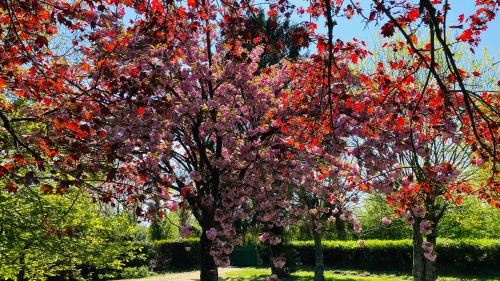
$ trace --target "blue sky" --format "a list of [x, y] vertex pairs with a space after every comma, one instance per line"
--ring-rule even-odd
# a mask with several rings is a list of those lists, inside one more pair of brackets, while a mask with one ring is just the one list
[[[366, 41], [371, 47], [377, 41], [377, 37], [380, 32], [380, 26], [376, 26], [372, 23], [367, 27], [360, 16], [357, 16], [353, 20], [338, 19], [338, 24], [334, 30], [334, 36], [345, 41], [349, 41], [355, 38]], [[482, 41], [478, 49], [487, 48], [489, 54], [494, 57], [500, 58], [500, 15], [498, 15], [496, 19], [489, 24], [489, 29], [482, 34]], [[458, 16], [463, 13], [466, 17], [475, 11], [475, 0], [449, 0], [452, 8], [448, 17], [449, 23], [448, 25], [458, 24]], [[364, 8], [366, 13], [368, 13], [371, 1], [373, 0], [358, 0]], [[322, 24], [318, 24], [318, 31], [322, 33], [326, 33], [326, 27]], [[303, 18], [296, 17], [293, 19], [299, 22], [309, 19], [305, 14]], [[307, 3], [301, 0], [296, 3], [300, 6], [307, 5]], [[462, 30], [456, 30], [455, 33], [460, 34]]]
[[[342, 40], [347, 41], [357, 38], [366, 42], [372, 48], [377, 41], [380, 33], [380, 27], [373, 24], [366, 26], [363, 20], [360, 16], [356, 16], [351, 20], [347, 20], [342, 18], [337, 19], [338, 23], [334, 30], [334, 37]], [[500, 59], [500, 14], [496, 19], [489, 24], [489, 29], [483, 33], [481, 45], [477, 48], [477, 53], [481, 52], [483, 48], [485, 48], [494, 61]], [[464, 14], [466, 17], [476, 10], [474, 0], [450, 0], [450, 4], [452, 8], [448, 17], [448, 25], [458, 24], [457, 18], [460, 14]], [[374, 0], [357, 0], [364, 9], [364, 13], [369, 13], [370, 4]], [[292, 21], [296, 23], [310, 20], [308, 16], [309, 15], [305, 14], [301, 17], [297, 16], [292, 16]], [[127, 25], [130, 19], [135, 19], [136, 15], [131, 9], [128, 9], [124, 21]], [[306, 7], [310, 1], [302, 0], [290, 1], [294, 3], [298, 6]], [[318, 23], [318, 32], [326, 34], [326, 26], [322, 23]], [[461, 33], [461, 30], [452, 31], [451, 35], [455, 36]], [[261, 8], [268, 9], [267, 2], [263, 2]], [[310, 50], [313, 52], [316, 50]]]

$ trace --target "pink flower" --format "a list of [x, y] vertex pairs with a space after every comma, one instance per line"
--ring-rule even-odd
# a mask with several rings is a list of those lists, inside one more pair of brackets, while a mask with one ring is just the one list
[[278, 281], [278, 278], [276, 274], [272, 274], [271, 276], [266, 277], [266, 281]]
[[170, 211], [175, 212], [178, 210], [178, 206], [177, 202], [173, 201], [169, 201], [165, 203], [165, 207], [170, 210]]
[[231, 244], [225, 243], [224, 244], [222, 247], [222, 250], [224, 254], [229, 255], [231, 254], [234, 248]]
[[259, 236], [259, 240], [262, 242], [266, 242], [270, 237], [268, 233], [264, 233]]
[[210, 251], [210, 255], [214, 257], [217, 257], [221, 255], [222, 254], [220, 249], [218, 247], [212, 246], [214, 247], [211, 247]]
[[328, 219], [329, 222], [335, 222], [336, 220], [336, 218], [332, 216], [331, 215]]
[[217, 236], [217, 230], [214, 228], [210, 228], [210, 229], [206, 231], [206, 235], [209, 240], [215, 240]]
[[433, 249], [433, 244], [430, 242], [427, 241], [422, 244], [422, 249], [423, 247], [424, 251], [432, 251]]
[[424, 207], [419, 205], [413, 208], [413, 214], [417, 217], [423, 218], [425, 217], [426, 211]]
[[424, 252], [424, 254], [425, 258], [426, 258], [430, 261], [434, 262], [435, 261], [437, 256], [435, 252], [433, 251], [431, 252]]
[[161, 192], [159, 196], [161, 198], [166, 200], [170, 200], [171, 198], [170, 193], [166, 190], [168, 189], [162, 188], [161, 187]]
[[361, 226], [359, 222], [354, 222], [353, 224], [353, 228], [356, 233], [360, 233], [361, 231]]
[[217, 266], [221, 267], [225, 267], [229, 266], [230, 262], [229, 258], [227, 257], [223, 257], [219, 258], [215, 258], [214, 260]]
[[435, 261], [437, 256], [435, 251], [434, 250], [434, 245], [430, 242], [424, 242], [422, 245], [423, 251], [424, 249], [424, 254], [425, 258], [426, 258], [430, 261]]
[[191, 228], [193, 228], [189, 225], [185, 225], [187, 226], [181, 226], [180, 232], [180, 236], [183, 238], [187, 238], [187, 237], [191, 236]]
[[392, 223], [392, 220], [386, 217], [383, 217], [381, 221], [384, 225], [388, 225]]
[[120, 3], [117, 7], [117, 14], [121, 19], [125, 14], [125, 7], [121, 4]]
[[318, 210], [315, 208], [311, 209], [310, 208], [309, 213], [314, 216], [318, 214]]
[[414, 219], [410, 211], [405, 211], [402, 215], [405, 222], [405, 223], [409, 224], [413, 224], [414, 223]]
[[420, 233], [426, 235], [428, 235], [432, 233], [432, 223], [430, 221], [426, 220], [422, 220], [420, 224]]
[[273, 260], [273, 264], [275, 268], [283, 268], [286, 263], [286, 259], [282, 257], [278, 257], [280, 258], [277, 258]]
[[281, 243], [281, 238], [277, 236], [275, 236], [270, 239], [270, 243], [273, 245], [277, 245], [277, 244]]

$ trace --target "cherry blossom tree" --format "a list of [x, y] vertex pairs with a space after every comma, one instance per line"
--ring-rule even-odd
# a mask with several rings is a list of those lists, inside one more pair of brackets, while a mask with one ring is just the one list
[[[345, 1], [312, 1], [299, 7], [294, 1], [269, 1], [265, 10], [270, 18], [307, 14], [310, 18], [293, 31], [291, 37], [298, 47], [316, 44], [316, 52], [298, 60], [262, 63], [263, 51], [283, 45], [269, 44], [269, 36], [248, 28], [248, 15], [259, 13], [263, 5], [252, 1], [225, 1], [191, 0], [183, 2], [161, 0], [7, 1], [0, 3], [1, 66], [0, 85], [2, 96], [0, 108], [2, 151], [0, 174], [8, 190], [13, 193], [21, 186], [64, 193], [71, 188], [85, 188], [112, 205], [119, 199], [134, 207], [137, 215], [152, 219], [165, 210], [189, 209], [201, 225], [202, 264], [201, 280], [217, 280], [217, 265], [228, 265], [228, 256], [240, 239], [234, 224], [256, 214], [260, 221], [279, 228], [286, 224], [289, 189], [291, 185], [299, 186], [318, 199], [340, 194], [338, 189], [326, 190], [324, 183], [345, 175], [328, 172], [347, 169], [366, 178], [348, 188], [385, 190], [400, 207], [401, 215], [411, 210], [412, 216], [432, 223], [438, 195], [445, 201], [455, 200], [469, 188], [459, 177], [459, 166], [450, 159], [432, 158], [435, 152], [451, 145], [466, 149], [470, 162], [491, 169], [491, 175], [475, 193], [490, 204], [498, 207], [498, 101], [495, 90], [475, 88], [470, 81], [482, 73], [461, 69], [452, 45], [467, 45], [473, 50], [479, 44], [481, 34], [495, 17], [500, 5], [498, 0], [476, 0], [476, 10], [455, 20], [449, 18], [452, 2], [433, 0], [370, 1], [369, 5]], [[405, 60], [379, 61], [374, 72], [359, 71], [353, 66], [370, 54], [363, 41], [344, 42], [334, 37], [339, 17], [356, 20], [360, 17], [369, 24], [381, 23], [381, 33], [388, 41], [384, 48], [409, 54]], [[432, 224], [423, 224], [423, 232], [432, 236], [424, 250], [433, 259]], [[344, 154], [356, 161], [353, 168], [345, 166]], [[191, 227], [183, 224], [181, 234], [188, 235]], [[326, 24], [326, 34], [316, 27]], [[431, 272], [425, 280], [432, 280], [435, 274]], [[455, 39], [450, 30], [459, 30]], [[301, 180], [313, 173], [314, 179]]]

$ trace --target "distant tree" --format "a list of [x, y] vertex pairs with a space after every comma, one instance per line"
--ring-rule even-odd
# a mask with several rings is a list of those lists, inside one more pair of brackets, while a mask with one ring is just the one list
[[362, 226], [363, 230], [360, 236], [364, 239], [379, 239], [386, 240], [409, 239], [412, 234], [411, 229], [400, 217], [394, 217], [394, 208], [387, 204], [385, 196], [375, 193], [369, 195], [367, 199], [363, 201], [363, 203], [358, 206], [356, 213]]

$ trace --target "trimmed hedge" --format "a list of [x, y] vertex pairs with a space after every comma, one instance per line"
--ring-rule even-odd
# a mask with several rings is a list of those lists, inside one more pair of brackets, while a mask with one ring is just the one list
[[[373, 240], [367, 240], [362, 248], [356, 241], [326, 241], [323, 243], [324, 251], [324, 262], [326, 266], [341, 268], [352, 268], [370, 270], [385, 270], [402, 271], [406, 272], [411, 271], [412, 261], [412, 245], [410, 240], [383, 241]], [[314, 266], [314, 241], [303, 241], [301, 242], [290, 242], [298, 253], [302, 265], [309, 266]]]
[[[326, 266], [341, 268], [351, 268], [369, 270], [377, 270], [411, 272], [412, 262], [412, 240], [366, 240], [362, 247], [355, 241], [326, 241], [323, 243], [324, 247], [324, 261]], [[437, 261], [438, 270], [442, 273], [453, 273], [457, 272], [466, 273], [488, 272], [495, 273], [500, 272], [498, 265], [500, 261], [500, 240], [494, 240], [483, 239], [473, 240], [454, 240], [444, 239], [437, 242]], [[309, 266], [314, 266], [314, 241], [290, 242], [298, 253], [302, 265]]]
[[152, 256], [149, 258], [153, 260], [153, 269], [156, 271], [162, 271], [183, 270], [194, 269], [198, 267], [200, 263], [200, 247], [198, 239], [186, 239], [182, 240], [163, 240], [155, 241], [153, 244]]
[[[325, 265], [331, 267], [370, 270], [411, 272], [412, 260], [412, 240], [366, 240], [363, 247], [355, 241], [323, 241]], [[438, 254], [437, 261], [440, 273], [475, 273], [479, 272], [496, 274], [500, 273], [498, 266], [500, 259], [500, 240], [479, 239], [475, 240], [453, 240], [443, 239], [438, 241], [437, 250]], [[154, 242], [154, 250], [155, 270], [162, 271], [195, 268], [199, 265], [199, 242], [195, 239], [178, 241], [166, 240]], [[314, 241], [296, 241], [290, 242], [287, 251], [294, 263], [304, 266], [314, 266]], [[257, 254], [261, 266], [269, 263], [267, 247], [256, 246]], [[233, 256], [233, 260], [241, 260], [241, 258]]]

